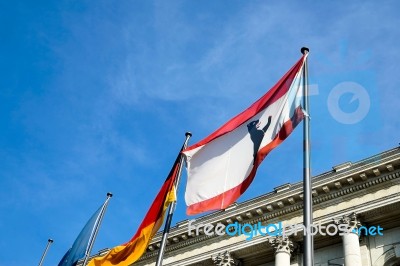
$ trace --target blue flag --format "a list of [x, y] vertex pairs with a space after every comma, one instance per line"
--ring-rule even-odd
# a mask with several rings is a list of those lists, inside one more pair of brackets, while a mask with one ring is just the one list
[[74, 242], [72, 246], [63, 257], [57, 266], [72, 266], [76, 265], [78, 261], [84, 257], [89, 245], [89, 241], [90, 241], [93, 235], [95, 227], [98, 222], [101, 213], [105, 205], [102, 205], [93, 215], [84, 227]]

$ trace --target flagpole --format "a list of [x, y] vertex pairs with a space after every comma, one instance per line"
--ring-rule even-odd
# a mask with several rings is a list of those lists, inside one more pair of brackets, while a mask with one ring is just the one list
[[[311, 191], [312, 187], [311, 181], [310, 152], [310, 132], [309, 101], [308, 74], [308, 70], [307, 57], [304, 62], [303, 81], [303, 106], [305, 113], [303, 131], [303, 138], [304, 136], [303, 145], [303, 182], [304, 196], [303, 200], [304, 204], [303, 213], [303, 219], [305, 228], [304, 245], [303, 266], [313, 266], [313, 237], [311, 233], [311, 227], [313, 219], [312, 204], [312, 195]], [[301, 48], [301, 53], [306, 56], [309, 52], [309, 49], [305, 47]]]
[[[156, 266], [162, 266], [163, 255], [164, 255], [166, 243], [172, 220], [172, 217], [176, 207], [176, 201], [173, 201], [170, 205], [164, 228], [163, 234], [157, 259]], [[183, 162], [184, 158], [182, 154], [180, 156], [179, 168], [178, 171], [175, 186], [175, 190], [177, 194], [177, 192], [179, 187], [182, 170], [183, 166]], [[185, 140], [181, 151], [185, 149], [187, 146], [189, 140], [192, 135], [189, 131], [185, 133], [186, 138]]]
[[87, 250], [85, 254], [84, 261], [82, 265], [85, 266], [87, 265], [93, 246], [97, 236], [101, 223], [104, 217], [104, 215], [110, 199], [113, 195], [112, 193], [108, 192], [107, 195], [107, 197], [99, 216], [94, 226], [94, 229], [91, 238], [90, 238]]
[[39, 263], [39, 266], [42, 266], [44, 260], [46, 256], [51, 244], [54, 242], [53, 239], [48, 239], [48, 243], [47, 244], [44, 252]]

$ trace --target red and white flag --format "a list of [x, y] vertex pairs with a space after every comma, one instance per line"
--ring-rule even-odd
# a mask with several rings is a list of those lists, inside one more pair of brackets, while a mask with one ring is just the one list
[[187, 214], [191, 215], [213, 210], [224, 209], [234, 202], [248, 187], [254, 178], [258, 167], [268, 153], [288, 137], [293, 130], [302, 120], [304, 115], [301, 107], [304, 65], [307, 55], [304, 55], [279, 81], [276, 85], [257, 101], [244, 111], [229, 121], [206, 138], [182, 151], [187, 158], [187, 169], [188, 177], [185, 195], [187, 207]]

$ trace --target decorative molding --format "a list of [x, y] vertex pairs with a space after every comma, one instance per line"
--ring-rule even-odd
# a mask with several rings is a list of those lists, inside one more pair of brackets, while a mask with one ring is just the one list
[[353, 178], [352, 177], [348, 177], [350, 178], [347, 178], [347, 182], [351, 185], [353, 185], [355, 182]]
[[353, 212], [353, 213], [346, 215], [341, 216], [343, 217], [338, 218], [334, 218], [334, 223], [338, 225], [341, 224], [347, 225], [347, 229], [351, 232], [355, 229], [358, 229], [361, 225], [356, 213]]
[[352, 163], [350, 162], [347, 162], [340, 164], [336, 166], [333, 166], [332, 168], [335, 172], [339, 172], [346, 169], [351, 167], [352, 165]]
[[238, 207], [238, 203], [234, 202], [234, 203], [230, 205], [226, 208], [224, 210], [225, 212], [228, 211], [235, 209]]
[[284, 184], [280, 186], [274, 188], [274, 191], [277, 193], [279, 193], [290, 189], [292, 185], [289, 183], [285, 183], [287, 184]]
[[289, 203], [293, 205], [294, 204], [296, 203], [294, 198], [293, 197], [289, 197], [291, 198], [288, 198]]
[[393, 165], [391, 164], [387, 164], [389, 165], [386, 165], [387, 170], [389, 171], [393, 171], [394, 169]]
[[292, 241], [287, 237], [282, 236], [279, 236], [269, 239], [269, 242], [274, 249], [275, 249], [275, 253], [282, 252], [288, 253], [289, 255], [293, 252], [294, 248], [294, 245]]
[[328, 194], [330, 191], [329, 187], [326, 185], [327, 186], [323, 186], [322, 189], [324, 192]]
[[221, 266], [238, 266], [240, 262], [235, 258], [232, 255], [229, 251], [225, 251], [216, 255], [211, 256], [212, 262], [213, 260], [214, 265]]
[[364, 181], [368, 179], [367, 175], [364, 173], [363, 173], [359, 175], [362, 180]]
[[374, 169], [373, 172], [375, 175], [376, 176], [377, 176], [381, 175], [380, 171], [377, 167], [377, 169]]

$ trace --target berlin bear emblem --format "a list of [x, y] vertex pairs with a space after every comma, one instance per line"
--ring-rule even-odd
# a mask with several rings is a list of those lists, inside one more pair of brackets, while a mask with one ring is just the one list
[[249, 134], [250, 134], [251, 140], [253, 143], [253, 164], [255, 163], [257, 154], [262, 141], [265, 133], [268, 129], [271, 123], [271, 121], [272, 117], [270, 116], [269, 115], [267, 124], [261, 129], [259, 129], [260, 125], [260, 124], [259, 120], [257, 120], [250, 122], [247, 126]]

